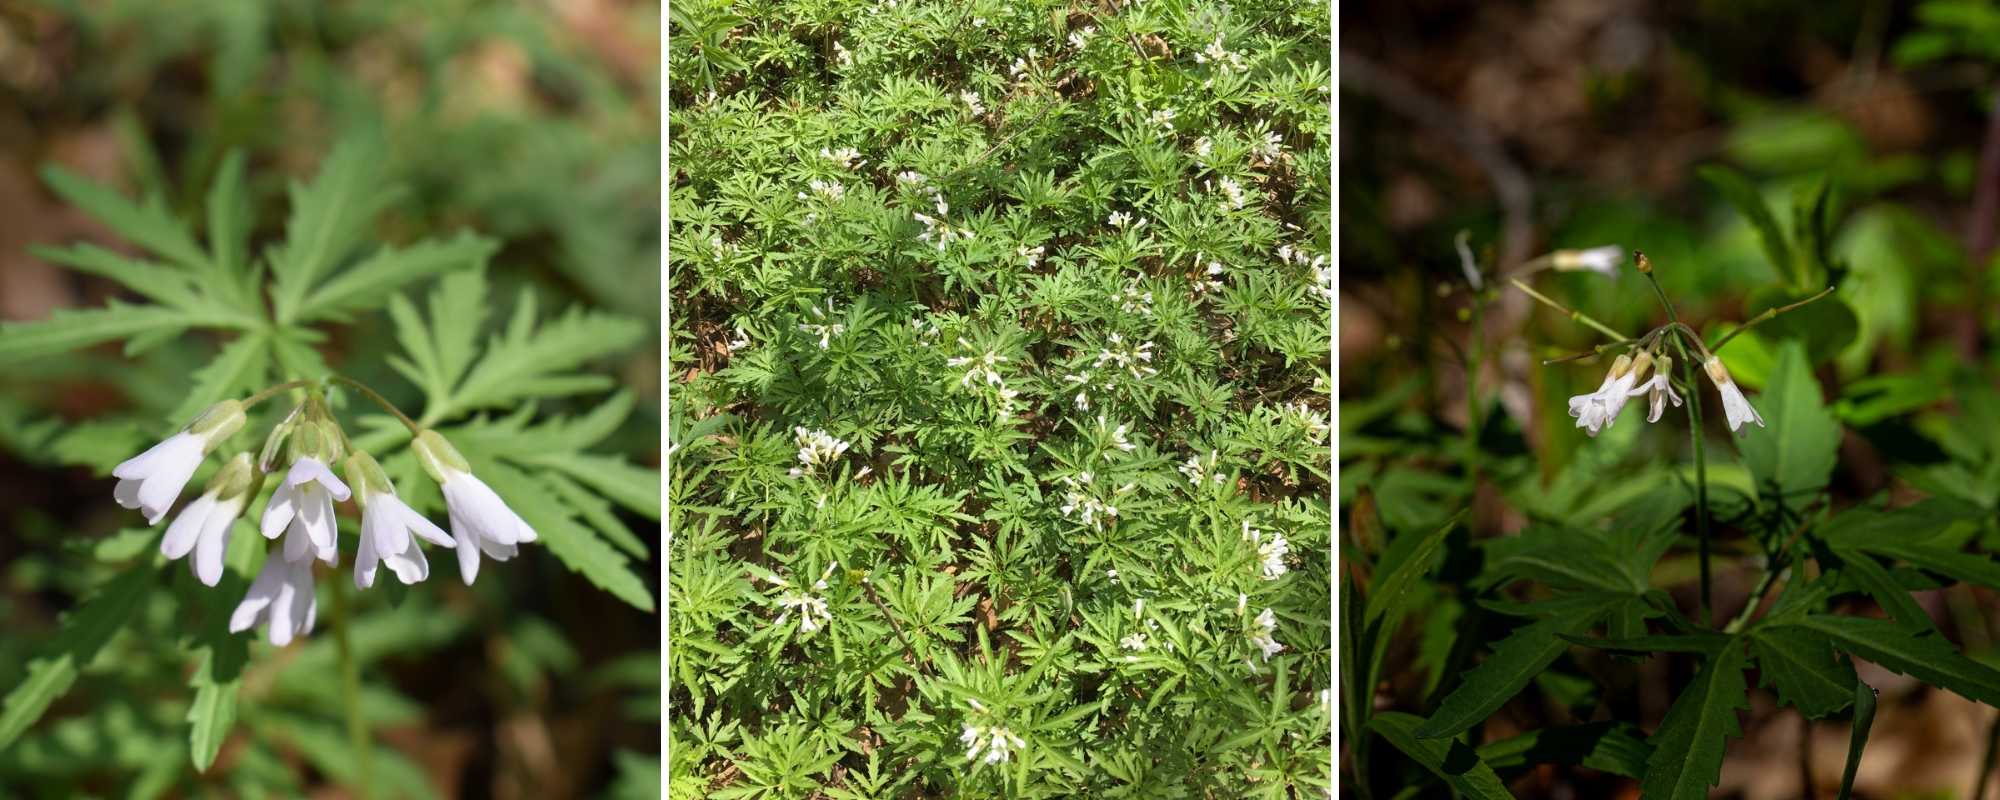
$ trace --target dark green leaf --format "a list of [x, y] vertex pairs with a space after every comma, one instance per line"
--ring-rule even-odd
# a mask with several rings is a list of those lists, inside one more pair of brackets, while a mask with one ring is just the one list
[[1558, 633], [1558, 637], [1573, 644], [1607, 650], [1634, 653], [1666, 652], [1671, 653], [1691, 653], [1712, 656], [1729, 642], [1731, 637], [1718, 633], [1699, 632], [1690, 634], [1668, 635], [1652, 635], [1618, 640]]
[[1461, 675], [1464, 680], [1443, 702], [1436, 713], [1415, 732], [1417, 736], [1428, 739], [1455, 736], [1479, 723], [1520, 691], [1539, 673], [1572, 645], [1561, 636], [1582, 634], [1602, 619], [1623, 596], [1609, 594], [1578, 595], [1538, 605], [1558, 609], [1556, 615], [1522, 627], [1494, 645], [1492, 655]]
[[155, 584], [158, 569], [151, 561], [136, 565], [103, 586], [99, 591], [64, 618], [62, 628], [43, 655], [30, 662], [27, 677], [6, 696], [4, 711], [0, 711], [0, 750], [6, 749], [45, 712], [49, 705], [69, 691], [83, 668], [91, 662], [103, 646], [124, 624]]
[[1856, 680], [1853, 700], [1855, 710], [1852, 721], [1850, 747], [1843, 772], [1842, 784], [1838, 796], [1839, 800], [1848, 800], [1865, 746], [1870, 734], [1878, 700], [1875, 690], [1864, 682]]
[[1847, 707], [1852, 700], [1852, 686], [1857, 679], [1852, 663], [1835, 652], [1833, 645], [1824, 635], [1792, 627], [1775, 627], [1752, 632], [1750, 642], [1751, 654], [1757, 661], [1766, 684], [1774, 687], [1781, 703], [1796, 706], [1808, 719], [1817, 719]]
[[1736, 712], [1748, 709], [1747, 688], [1743, 675], [1745, 660], [1740, 641], [1733, 641], [1715, 654], [1676, 700], [1656, 733], [1647, 742], [1656, 747], [1640, 785], [1640, 795], [1651, 800], [1703, 800], [1719, 779], [1726, 738], [1743, 736]]
[[1426, 723], [1421, 717], [1399, 712], [1385, 712], [1375, 717], [1370, 726], [1392, 744], [1458, 791], [1475, 800], [1512, 800], [1512, 796], [1489, 766], [1470, 748], [1455, 739], [1420, 739], [1413, 732]]
[[1643, 777], [1647, 759], [1654, 749], [1645, 742], [1645, 732], [1630, 723], [1615, 721], [1542, 728], [1479, 747], [1476, 752], [1495, 772], [1506, 773], [1516, 768], [1542, 764], [1554, 764], [1580, 766], [1635, 778]]
[[1991, 706], [2000, 707], [2000, 671], [1959, 655], [1958, 648], [1934, 630], [1920, 635], [1903, 625], [1883, 619], [1826, 614], [1814, 614], [1787, 624], [1827, 634], [1836, 648], [1901, 674], [1907, 674], [1933, 686], [1945, 689]]

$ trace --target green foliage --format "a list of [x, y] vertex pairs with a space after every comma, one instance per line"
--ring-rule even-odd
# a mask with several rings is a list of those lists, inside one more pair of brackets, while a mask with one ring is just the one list
[[[674, 4], [670, 15], [673, 321], [669, 334], [670, 655], [671, 781], [723, 796], [1176, 796], [1287, 797], [1330, 789], [1331, 665], [1328, 425], [1330, 268], [1330, 6], [1275, 3], [1079, 7], [1048, 3], [919, 3]], [[1380, 596], [1377, 618], [1393, 617], [1409, 582]], [[1406, 567], [1427, 570], [1435, 544]]]

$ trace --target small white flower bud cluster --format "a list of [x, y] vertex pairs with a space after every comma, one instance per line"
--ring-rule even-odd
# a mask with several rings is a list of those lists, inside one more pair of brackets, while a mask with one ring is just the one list
[[[1062, 476], [1058, 480], [1068, 487], [1065, 493], [1065, 504], [1060, 508], [1065, 519], [1075, 513], [1080, 523], [1091, 526], [1094, 531], [1101, 532], [1104, 520], [1117, 518], [1118, 509], [1096, 495], [1097, 490], [1092, 473], [1083, 471], [1077, 478]], [[1136, 485], [1129, 483], [1114, 491], [1111, 498], [1113, 502], [1131, 491]]]
[[[933, 244], [938, 252], [943, 253], [950, 243], [961, 239], [969, 241], [975, 238], [973, 233], [967, 229], [955, 227], [943, 220], [913, 211], [913, 218], [925, 226], [925, 231], [917, 236], [918, 240]], [[946, 206], [940, 198], [938, 202], [941, 209]]]
[[1123, 312], [1148, 316], [1152, 316], [1153, 293], [1149, 291], [1141, 291], [1138, 278], [1131, 278], [1119, 298]]
[[980, 96], [975, 92], [969, 90], [960, 92], [960, 98], [967, 106], [975, 116], [984, 116], [987, 111], [981, 102]]
[[854, 148], [843, 148], [835, 150], [824, 148], [820, 152], [821, 156], [834, 162], [844, 169], [852, 170], [857, 169], [866, 163], [866, 159], [860, 159], [858, 151]]
[[813, 323], [800, 323], [797, 327], [800, 331], [819, 336], [818, 347], [823, 350], [829, 349], [831, 338], [844, 334], [845, 328], [844, 324], [826, 322], [834, 310], [833, 302], [828, 300], [826, 310], [822, 311], [817, 305], [810, 307], [810, 311], [819, 322]]
[[1248, 65], [1240, 54], [1226, 50], [1223, 46], [1223, 36], [1219, 32], [1210, 44], [1195, 56], [1196, 62], [1202, 64], [1214, 64], [1219, 73], [1244, 72], [1248, 71]]
[[1026, 261], [1026, 266], [1032, 269], [1036, 267], [1045, 254], [1045, 246], [1036, 246], [1031, 248], [1027, 247], [1018, 248], [1016, 255]]
[[798, 590], [787, 581], [775, 575], [767, 576], [769, 581], [787, 589], [776, 601], [785, 610], [775, 622], [775, 626], [783, 626], [794, 611], [799, 613], [799, 634], [809, 635], [825, 627], [831, 620], [830, 606], [824, 594], [828, 589], [827, 579], [838, 566], [838, 562], [832, 562], [809, 590]]
[[796, 427], [795, 431], [796, 441], [799, 447], [798, 458], [803, 466], [793, 468], [788, 475], [792, 478], [817, 474], [820, 468], [830, 465], [849, 449], [849, 443], [836, 439], [824, 431], [809, 431], [803, 427]]
[[1289, 420], [1303, 428], [1308, 438], [1316, 444], [1323, 443], [1330, 429], [1323, 414], [1314, 410], [1303, 401], [1292, 403], [1284, 403], [1279, 406], [1282, 418]]
[[1090, 36], [1096, 32], [1094, 26], [1086, 26], [1080, 30], [1070, 33], [1067, 40], [1071, 48], [1078, 51], [1082, 51], [1086, 48]]
[[828, 181], [816, 179], [810, 182], [811, 193], [803, 192], [798, 193], [797, 197], [802, 200], [809, 200], [815, 198], [822, 198], [831, 202], [838, 202], [845, 197], [845, 187], [837, 181]]
[[990, 765], [1009, 761], [1012, 751], [1025, 747], [1025, 742], [1006, 727], [998, 726], [982, 726], [964, 723], [960, 741], [968, 745], [966, 761], [980, 760]]
[[1205, 463], [1197, 457], [1191, 456], [1185, 464], [1177, 467], [1177, 471], [1187, 477], [1190, 485], [1199, 486], [1206, 480], [1220, 486], [1226, 482], [1226, 477], [1218, 471], [1219, 452], [1211, 449], [1211, 453]]
[[1263, 540], [1263, 532], [1251, 526], [1249, 520], [1244, 520], [1242, 538], [1256, 547], [1260, 561], [1258, 566], [1261, 570], [1261, 579], [1267, 581], [1276, 580], [1288, 571], [1284, 558], [1289, 552], [1289, 544], [1282, 534], [1273, 532], [1269, 542]]
[[723, 263], [732, 255], [740, 254], [741, 250], [740, 246], [732, 243], [726, 243], [719, 233], [711, 237], [709, 242], [716, 252], [713, 260], [717, 263]]

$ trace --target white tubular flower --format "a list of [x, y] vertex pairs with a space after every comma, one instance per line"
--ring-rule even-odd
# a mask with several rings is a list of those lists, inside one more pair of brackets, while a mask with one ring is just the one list
[[960, 93], [960, 98], [967, 106], [975, 116], [982, 116], [986, 113], [986, 109], [982, 104], [979, 96], [976, 92], [968, 91], [964, 91]]
[[[1630, 356], [1620, 355], [1615, 361], [1603, 384], [1594, 393], [1572, 397], [1569, 402], [1569, 414], [1579, 419], [1575, 427], [1587, 428], [1590, 436], [1594, 437], [1603, 429], [1613, 424], [1624, 406], [1643, 366], [1635, 363]], [[1642, 353], [1642, 359], [1648, 358]]]
[[210, 407], [179, 432], [141, 454], [118, 465], [111, 473], [120, 480], [114, 489], [114, 497], [122, 507], [141, 509], [150, 525], [157, 524], [166, 514], [206, 455], [244, 426], [246, 419], [241, 401], [227, 400]]
[[1551, 266], [1558, 271], [1591, 271], [1599, 273], [1614, 280], [1618, 278], [1618, 265], [1622, 262], [1624, 250], [1616, 244], [1580, 250], [1558, 250], [1551, 254]]
[[1121, 649], [1137, 651], [1143, 651], [1147, 649], [1147, 635], [1144, 632], [1132, 634], [1121, 638], [1120, 643]]
[[1726, 367], [1718, 357], [1710, 356], [1704, 364], [1705, 370], [1717, 387], [1722, 399], [1728, 427], [1741, 438], [1747, 438], [1747, 424], [1753, 422], [1764, 428], [1765, 422], [1736, 385]]
[[1283, 650], [1286, 646], [1274, 639], [1275, 623], [1273, 610], [1267, 607], [1254, 619], [1252, 627], [1246, 634], [1251, 643], [1262, 651], [1263, 661], [1268, 663], [1270, 657]]
[[243, 600], [232, 614], [229, 628], [232, 633], [248, 630], [256, 626], [268, 623], [268, 639], [274, 646], [285, 647], [295, 638], [309, 634], [314, 627], [316, 608], [311, 559], [289, 561], [279, 558], [267, 558]]
[[345, 467], [357, 501], [363, 512], [354, 576], [355, 587], [363, 589], [372, 587], [379, 564], [384, 561], [404, 584], [413, 584], [427, 579], [429, 572], [428, 562], [413, 540], [412, 533], [440, 547], [454, 548], [457, 543], [440, 528], [402, 502], [396, 495], [393, 485], [374, 459], [366, 453], [356, 452], [347, 459]]
[[412, 449], [428, 474], [439, 483], [446, 502], [449, 521], [465, 585], [472, 585], [478, 572], [481, 553], [500, 561], [511, 559], [518, 551], [518, 544], [537, 540], [537, 533], [489, 487], [470, 473], [470, 466], [448, 441], [434, 431], [424, 429], [412, 443]]
[[228, 462], [207, 484], [204, 494], [184, 507], [180, 516], [171, 524], [161, 542], [161, 553], [172, 560], [194, 552], [190, 567], [201, 582], [211, 587], [219, 583], [234, 521], [240, 517], [261, 486], [263, 475], [254, 468], [251, 453], [244, 452]]
[[803, 466], [792, 470], [789, 476], [794, 478], [815, 474], [823, 467], [831, 465], [850, 447], [849, 443], [836, 439], [824, 431], [809, 431], [802, 427], [795, 427], [796, 442], [799, 446], [798, 458]]
[[1256, 546], [1262, 580], [1276, 580], [1288, 571], [1283, 559], [1289, 552], [1289, 543], [1281, 534], [1274, 532], [1269, 542], [1263, 541], [1263, 532], [1250, 526], [1249, 520], [1244, 520], [1242, 538]]
[[337, 533], [333, 502], [349, 500], [352, 491], [316, 456], [300, 456], [294, 460], [283, 481], [267, 505], [260, 522], [260, 531], [269, 540], [289, 532], [284, 545], [284, 561], [303, 561], [313, 554], [332, 565], [338, 564]]
[[1656, 423], [1662, 415], [1666, 401], [1670, 400], [1675, 407], [1682, 406], [1682, 398], [1672, 389], [1669, 379], [1672, 359], [1662, 356], [1657, 359], [1654, 365], [1654, 376], [1631, 391], [1630, 396], [1648, 395], [1649, 411], [1647, 419], [1648, 423]]
[[968, 745], [967, 761], [979, 760], [988, 765], [1007, 762], [1013, 750], [1025, 747], [1025, 742], [1007, 728], [999, 726], [980, 726], [962, 722], [963, 729], [960, 741]]

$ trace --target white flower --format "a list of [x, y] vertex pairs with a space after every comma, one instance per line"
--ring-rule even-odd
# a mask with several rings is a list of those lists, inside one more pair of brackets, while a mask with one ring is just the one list
[[1088, 26], [1078, 31], [1072, 32], [1068, 37], [1068, 42], [1071, 48], [1079, 51], [1084, 49], [1088, 42], [1088, 37], [1095, 32], [1094, 27]]
[[[1101, 532], [1104, 520], [1118, 517], [1118, 509], [1098, 496], [1092, 473], [1083, 471], [1077, 478], [1062, 476], [1057, 479], [1069, 488], [1065, 491], [1065, 504], [1059, 508], [1066, 519], [1075, 513], [1080, 523], [1091, 526], [1093, 530]], [[1135, 487], [1129, 483], [1111, 493], [1113, 501], [1129, 492]]]
[[432, 477], [440, 483], [460, 564], [462, 580], [471, 586], [478, 572], [481, 553], [504, 562], [518, 553], [518, 544], [537, 540], [537, 533], [490, 488], [471, 473], [465, 461], [445, 439], [434, 431], [424, 430], [411, 445], [420, 463]]
[[926, 183], [929, 179], [923, 174], [913, 170], [907, 170], [897, 174], [895, 177], [899, 184], [914, 185], [920, 186]]
[[798, 193], [797, 197], [802, 200], [818, 197], [833, 202], [837, 202], [844, 199], [845, 189], [843, 185], [836, 181], [826, 181], [815, 179], [810, 182], [811, 194], [804, 192]]
[[853, 170], [863, 165], [867, 162], [859, 157], [859, 152], [854, 148], [843, 148], [836, 150], [830, 150], [824, 147], [819, 155], [833, 161], [844, 169]]
[[964, 91], [960, 93], [960, 99], [965, 103], [975, 116], [982, 116], [986, 113], [986, 109], [981, 103], [979, 95], [975, 92], [969, 91]]
[[1120, 643], [1121, 648], [1136, 651], [1142, 651], [1147, 649], [1147, 635], [1142, 632], [1129, 635], [1121, 638]]
[[1650, 409], [1647, 419], [1648, 423], [1656, 423], [1663, 412], [1666, 400], [1670, 400], [1675, 407], [1682, 406], [1682, 398], [1672, 389], [1669, 379], [1671, 359], [1667, 357], [1659, 357], [1654, 365], [1654, 376], [1631, 391], [1630, 396], [1650, 395], [1648, 399]]
[[1118, 211], [1112, 211], [1107, 219], [1107, 223], [1115, 227], [1123, 227], [1131, 222], [1132, 215], [1126, 212]]
[[1569, 402], [1569, 414], [1578, 419], [1576, 427], [1587, 428], [1590, 435], [1594, 437], [1604, 428], [1613, 424], [1624, 406], [1638, 377], [1633, 359], [1627, 355], [1619, 355], [1599, 389], [1593, 393], [1572, 397]]
[[1583, 250], [1557, 250], [1551, 256], [1552, 267], [1558, 271], [1594, 271], [1614, 280], [1618, 278], [1618, 266], [1623, 258], [1623, 250], [1616, 244]]
[[740, 327], [735, 327], [734, 331], [736, 338], [727, 343], [727, 349], [731, 352], [735, 352], [749, 346], [750, 342], [748, 334]]
[[293, 561], [273, 557], [267, 558], [242, 601], [232, 614], [229, 628], [232, 633], [248, 630], [258, 625], [269, 623], [268, 639], [274, 646], [285, 647], [296, 637], [308, 634], [313, 630], [316, 612], [316, 599], [313, 588], [312, 562], [310, 558]]
[[853, 59], [851, 53], [838, 41], [834, 41], [833, 46], [835, 51], [837, 63], [844, 68], [853, 67]]
[[1037, 246], [1032, 248], [1024, 247], [1017, 249], [1017, 256], [1025, 259], [1029, 268], [1035, 268], [1045, 253], [1045, 248], [1042, 246]]
[[1218, 33], [1213, 42], [1195, 56], [1197, 63], [1214, 63], [1218, 71], [1223, 73], [1247, 71], [1248, 66], [1240, 54], [1228, 51], [1223, 48], [1223, 36]]
[[111, 471], [119, 480], [114, 489], [114, 497], [122, 507], [141, 509], [150, 525], [157, 524], [166, 514], [206, 455], [241, 428], [246, 420], [241, 402], [228, 400], [211, 406], [178, 433], [137, 456], [121, 463]]
[[1127, 313], [1134, 313], [1146, 316], [1152, 316], [1153, 293], [1149, 291], [1141, 291], [1139, 278], [1131, 278], [1119, 299], [1121, 300], [1121, 309]]
[[334, 501], [347, 501], [351, 496], [351, 489], [316, 457], [302, 456], [294, 460], [283, 481], [270, 499], [260, 521], [260, 532], [269, 540], [287, 533], [283, 554], [285, 561], [302, 561], [312, 554], [331, 564], [338, 564], [337, 529], [334, 514]]
[[1726, 367], [1718, 357], [1710, 356], [1704, 365], [1704, 369], [1714, 382], [1722, 399], [1728, 427], [1741, 438], [1747, 438], [1747, 423], [1754, 422], [1760, 427], [1766, 425], [1761, 417], [1736, 385]]
[[1242, 209], [1246, 203], [1246, 195], [1241, 186], [1233, 178], [1225, 177], [1220, 180], [1220, 186], [1228, 199], [1221, 204], [1223, 211]]
[[1213, 150], [1213, 141], [1207, 136], [1201, 136], [1195, 141], [1193, 152], [1197, 158], [1204, 161], [1212, 156]]
[[1267, 120], [1260, 120], [1253, 130], [1251, 145], [1251, 154], [1261, 158], [1268, 163], [1274, 163], [1283, 157], [1282, 138], [1279, 134], [1269, 129]]
[[982, 760], [987, 765], [1008, 762], [1012, 750], [1025, 747], [1025, 742], [1006, 728], [998, 726], [980, 726], [962, 722], [963, 730], [960, 741], [968, 745], [967, 761]]
[[1190, 484], [1198, 486], [1206, 480], [1219, 485], [1226, 483], [1226, 478], [1216, 471], [1219, 455], [1218, 451], [1212, 449], [1206, 465], [1197, 457], [1190, 457], [1185, 465], [1177, 467], [1177, 471], [1187, 477]]
[[[1246, 638], [1262, 652], [1264, 662], [1268, 662], [1271, 656], [1283, 650], [1286, 646], [1274, 639], [1275, 627], [1274, 614], [1272, 608], [1266, 608], [1254, 619], [1252, 627], [1246, 632]], [[1252, 664], [1253, 672], [1256, 667]]]
[[[1172, 133], [1174, 129], [1173, 121], [1177, 118], [1177, 114], [1173, 108], [1161, 108], [1150, 112], [1146, 120], [1148, 126], [1157, 127], [1162, 129], [1155, 134], [1157, 138], [1164, 138]], [[1143, 103], [1139, 107], [1144, 110]]]
[[225, 465], [209, 482], [203, 494], [183, 508], [182, 513], [169, 527], [161, 542], [161, 553], [170, 559], [177, 559], [194, 551], [189, 567], [201, 582], [212, 587], [219, 583], [234, 521], [241, 516], [261, 485], [263, 475], [254, 469], [252, 456], [248, 452], [240, 454]]
[[835, 323], [831, 324], [825, 323], [828, 317], [834, 310], [833, 302], [829, 298], [826, 310], [822, 311], [816, 304], [808, 309], [820, 321], [817, 323], [801, 323], [797, 325], [798, 330], [819, 336], [819, 348], [824, 350], [829, 348], [831, 338], [842, 335], [845, 329], [844, 324]]
[[1243, 520], [1243, 539], [1257, 547], [1262, 580], [1276, 580], [1288, 571], [1283, 559], [1289, 552], [1289, 542], [1280, 534], [1273, 532], [1270, 542], [1263, 542], [1263, 532], [1252, 527], [1248, 520]]
[[1126, 370], [1136, 379], [1141, 380], [1158, 374], [1158, 370], [1144, 364], [1151, 362], [1153, 343], [1149, 341], [1141, 343], [1135, 347], [1126, 343], [1121, 334], [1113, 333], [1106, 337], [1110, 347], [1101, 348], [1095, 366], [1100, 368], [1113, 363], [1120, 368]]
[[404, 584], [413, 584], [427, 579], [429, 572], [428, 562], [411, 536], [411, 532], [436, 545], [452, 549], [457, 544], [442, 529], [409, 507], [396, 496], [393, 485], [371, 456], [357, 452], [348, 458], [346, 466], [349, 479], [356, 491], [356, 499], [363, 511], [354, 577], [356, 587], [366, 589], [373, 585], [379, 563], [385, 562]]
[[803, 466], [791, 470], [790, 477], [795, 478], [816, 473], [822, 468], [830, 465], [849, 449], [850, 444], [832, 437], [824, 431], [809, 431], [803, 427], [795, 427], [795, 440], [799, 447], [798, 458]]

